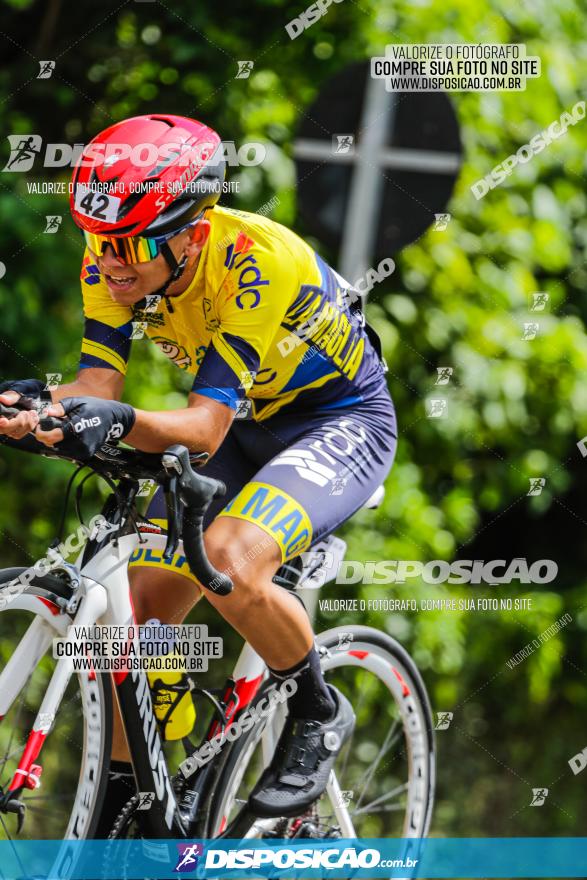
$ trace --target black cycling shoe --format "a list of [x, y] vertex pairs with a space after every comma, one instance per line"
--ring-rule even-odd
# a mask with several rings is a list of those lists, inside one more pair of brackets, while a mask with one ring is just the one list
[[342, 693], [332, 686], [327, 685], [336, 704], [336, 710], [333, 719], [324, 722], [308, 719], [287, 718], [270, 766], [266, 768], [249, 797], [248, 806], [253, 815], [264, 818], [297, 816], [305, 811], [324, 791], [328, 782], [330, 772], [343, 745], [353, 732], [356, 717], [350, 703]]

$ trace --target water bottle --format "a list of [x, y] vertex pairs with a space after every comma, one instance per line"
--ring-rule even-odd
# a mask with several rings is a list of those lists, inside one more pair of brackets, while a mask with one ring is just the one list
[[[165, 740], [172, 741], [180, 740], [190, 734], [195, 726], [196, 712], [191, 692], [190, 681], [185, 672], [185, 659], [173, 652], [173, 639], [168, 644], [162, 645], [161, 654], [168, 666], [173, 667], [166, 670], [156, 669], [147, 669], [147, 676], [151, 692], [154, 712]], [[144, 626], [162, 626], [158, 620], [150, 620]]]

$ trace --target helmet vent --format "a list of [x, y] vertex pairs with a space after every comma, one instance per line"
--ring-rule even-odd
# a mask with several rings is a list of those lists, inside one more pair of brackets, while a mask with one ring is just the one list
[[[118, 220], [121, 220], [128, 215], [131, 210], [138, 204], [145, 194], [139, 191], [132, 194], [125, 200], [120, 209], [118, 216]], [[116, 234], [120, 234], [119, 233], [118, 229]]]

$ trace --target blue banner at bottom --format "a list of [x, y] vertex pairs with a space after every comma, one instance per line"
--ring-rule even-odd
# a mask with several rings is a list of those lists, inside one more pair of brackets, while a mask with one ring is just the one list
[[482, 878], [559, 878], [587, 876], [587, 838], [560, 838], [385, 839], [269, 840], [176, 841], [148, 840], [90, 841], [0, 841], [0, 876], [9, 880], [133, 880], [162, 880], [185, 875], [186, 879], [273, 878], [288, 880], [319, 878]]

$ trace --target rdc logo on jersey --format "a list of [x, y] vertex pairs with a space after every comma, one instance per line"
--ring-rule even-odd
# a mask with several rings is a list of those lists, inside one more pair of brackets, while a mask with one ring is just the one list
[[203, 844], [199, 843], [178, 843], [178, 860], [174, 869], [176, 872], [185, 873], [194, 871], [197, 867], [198, 857], [202, 855], [203, 851]]

